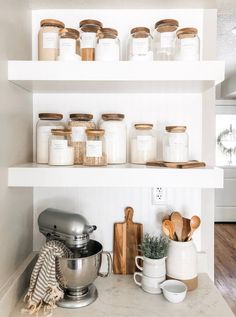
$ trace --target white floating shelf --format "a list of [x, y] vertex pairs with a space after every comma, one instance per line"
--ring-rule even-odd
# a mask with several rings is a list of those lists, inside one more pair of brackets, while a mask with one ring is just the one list
[[21, 165], [8, 168], [8, 185], [11, 187], [108, 187], [150, 187], [157, 186], [161, 187], [192, 188], [223, 188], [223, 169], [210, 167], [189, 169], [173, 169], [152, 167], [148, 167], [141, 165], [133, 165], [129, 164], [117, 166], [99, 167], [83, 167], [79, 166], [63, 167], [50, 167], [47, 165], [39, 165], [32, 163]]
[[152, 62], [129, 62], [125, 61], [117, 62], [60, 62], [54, 61], [50, 62], [36, 61], [8, 61], [8, 80], [25, 89], [37, 93], [92, 93], [127, 92], [140, 93], [144, 92], [155, 93], [198, 93], [202, 92], [224, 80], [225, 63], [221, 61], [178, 62], [177, 61], [163, 62], [156, 61]]

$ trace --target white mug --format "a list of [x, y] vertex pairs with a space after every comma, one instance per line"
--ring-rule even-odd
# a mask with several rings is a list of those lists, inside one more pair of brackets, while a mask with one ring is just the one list
[[[165, 259], [167, 258], [157, 259], [153, 259], [147, 258], [143, 256], [136, 256], [135, 259], [135, 263], [137, 267], [137, 268], [141, 270], [145, 276], [150, 277], [159, 278], [157, 277], [162, 277], [166, 275], [166, 266]], [[143, 260], [143, 267], [138, 264], [138, 260], [140, 259]]]
[[[141, 286], [144, 291], [153, 294], [161, 294], [162, 290], [161, 292], [160, 284], [164, 281], [165, 281], [165, 276], [157, 278], [148, 277], [139, 272], [135, 272], [133, 278], [134, 278], [134, 282], [139, 286]], [[139, 283], [136, 277], [138, 276], [141, 278]]]

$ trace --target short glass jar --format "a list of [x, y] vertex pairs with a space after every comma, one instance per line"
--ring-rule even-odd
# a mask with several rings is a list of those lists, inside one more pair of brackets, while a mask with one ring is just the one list
[[148, 124], [142, 123], [144, 124], [136, 124], [134, 125], [135, 129], [131, 137], [131, 163], [136, 164], [145, 164], [150, 161], [156, 161], [157, 159], [157, 138], [156, 133], [153, 129], [153, 124], [146, 123]]
[[166, 162], [172, 162], [183, 163], [188, 161], [189, 159], [189, 140], [188, 135], [186, 131], [186, 126], [167, 126], [166, 128], [166, 132], [163, 139], [163, 160]]
[[67, 30], [69, 29], [64, 28], [59, 31], [59, 55], [56, 60], [62, 61], [66, 61], [81, 60], [81, 58], [77, 53], [77, 44], [79, 37], [79, 33], [77, 30], [71, 31]]
[[64, 28], [65, 26], [63, 22], [57, 20], [51, 19], [45, 19], [40, 22], [41, 27], [38, 34], [38, 60], [43, 61], [53, 61], [57, 59], [59, 48], [59, 30]]
[[152, 61], [153, 59], [153, 46], [152, 48], [153, 43], [153, 39], [150, 33], [150, 29], [145, 27], [134, 27], [130, 32], [131, 34], [128, 41], [128, 60], [133, 61]]
[[198, 30], [195, 28], [184, 28], [177, 31], [176, 52], [176, 60], [187, 61], [196, 61], [200, 60], [200, 40], [198, 36]]
[[118, 31], [114, 29], [110, 28], [102, 28], [100, 33], [99, 34], [95, 53], [95, 57], [96, 61], [119, 61], [120, 59], [120, 41], [118, 37]]
[[155, 25], [155, 29], [153, 34], [154, 42], [154, 60], [173, 60], [175, 55], [176, 32], [176, 31], [179, 25], [178, 21], [173, 19], [165, 19], [158, 21]]
[[84, 20], [80, 22], [80, 31], [81, 43], [80, 41], [81, 47], [81, 55], [82, 61], [94, 61], [95, 59], [95, 51], [98, 35], [101, 31], [103, 25], [100, 21], [88, 19], [89, 20]]
[[105, 130], [105, 147], [107, 156], [107, 160], [108, 164], [122, 164], [126, 163], [127, 151], [127, 134], [126, 125], [124, 119], [125, 118], [124, 114], [118, 114], [114, 113], [112, 114], [102, 114], [102, 119], [100, 123], [100, 128]]
[[77, 29], [69, 28], [65, 28], [69, 31], [67, 32], [73, 33], [75, 34], [77, 38], [76, 43], [76, 53], [77, 55], [81, 55], [80, 50], [80, 34], [78, 30]]
[[51, 134], [49, 138], [49, 165], [58, 166], [64, 166], [73, 165], [74, 163], [74, 149], [72, 145], [71, 144], [71, 131], [66, 129], [51, 129]]
[[36, 162], [39, 164], [48, 164], [48, 145], [49, 137], [53, 128], [62, 129], [64, 128], [64, 123], [60, 120], [64, 119], [62, 114], [54, 113], [39, 113], [38, 118], [39, 116], [39, 119], [36, 126]]
[[78, 113], [74, 114], [70, 114], [70, 121], [68, 122], [68, 126], [72, 133], [71, 142], [74, 148], [74, 164], [82, 165], [84, 160], [85, 150], [86, 133], [84, 132], [88, 129], [95, 129], [95, 123], [91, 120], [93, 119], [93, 115], [91, 114], [87, 114]]
[[88, 129], [84, 132], [86, 132], [86, 146], [84, 160], [84, 165], [87, 166], [106, 166], [107, 164], [107, 157], [105, 151], [105, 146], [104, 137], [105, 131], [102, 129]]

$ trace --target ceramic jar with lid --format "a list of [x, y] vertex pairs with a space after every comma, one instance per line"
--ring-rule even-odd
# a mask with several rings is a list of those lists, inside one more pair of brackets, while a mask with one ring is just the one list
[[86, 166], [103, 166], [107, 165], [107, 158], [105, 150], [105, 146], [104, 137], [105, 131], [102, 129], [88, 129], [84, 132], [86, 132], [86, 144], [85, 148], [84, 163], [82, 163]]
[[189, 140], [188, 135], [186, 131], [186, 126], [167, 126], [166, 128], [166, 132], [163, 139], [163, 160], [166, 162], [170, 162], [183, 163], [188, 161], [189, 159]]
[[135, 129], [131, 137], [131, 163], [136, 164], [145, 164], [150, 161], [156, 161], [157, 159], [157, 138], [156, 133], [153, 129], [153, 124], [145, 123], [147, 124], [144, 123], [140, 124], [135, 124], [134, 127]]
[[150, 29], [146, 27], [135, 27], [129, 32], [131, 33], [128, 42], [128, 60], [133, 61], [152, 61], [153, 59], [153, 51], [152, 44], [153, 46], [153, 41], [152, 37], [150, 33]]
[[39, 113], [39, 119], [36, 126], [36, 162], [39, 164], [48, 164], [48, 143], [49, 137], [51, 133], [51, 129], [63, 129], [64, 127], [64, 123], [62, 122], [63, 116], [62, 114], [54, 113]]
[[86, 132], [85, 134], [86, 129], [95, 129], [95, 124], [92, 120], [94, 115], [90, 114], [77, 113], [75, 114], [70, 114], [70, 120], [68, 124], [69, 129], [71, 129], [72, 135], [71, 139], [73, 147], [74, 147], [74, 163], [77, 164], [83, 164], [84, 158], [85, 150]]
[[77, 30], [73, 29], [64, 29], [66, 28], [59, 30], [59, 55], [56, 60], [62, 61], [66, 61], [81, 60], [81, 58], [77, 53], [77, 47], [79, 40], [79, 33]]
[[49, 165], [60, 166], [64, 166], [73, 165], [74, 163], [74, 149], [71, 143], [71, 131], [67, 129], [52, 129], [51, 131], [51, 135], [49, 138]]
[[114, 113], [110, 114], [102, 114], [102, 119], [100, 123], [100, 128], [105, 130], [105, 144], [107, 159], [108, 164], [122, 164], [126, 163], [127, 136], [126, 125], [124, 119], [125, 118], [124, 114], [118, 114]]
[[155, 28], [153, 36], [154, 38], [154, 59], [157, 60], [173, 60], [175, 55], [176, 32], [177, 29], [179, 24], [177, 20], [171, 19], [166, 19], [158, 21], [155, 25]]
[[96, 61], [119, 61], [120, 59], [120, 41], [118, 37], [118, 31], [114, 29], [110, 28], [102, 28], [100, 33], [99, 34], [95, 53], [95, 57]]
[[80, 29], [81, 43], [80, 41], [81, 47], [81, 53], [82, 61], [94, 61], [95, 59], [95, 50], [98, 36], [101, 31], [102, 27], [103, 26], [101, 22], [96, 20], [87, 19], [80, 22]]
[[196, 61], [200, 59], [200, 40], [198, 36], [198, 30], [195, 28], [184, 28], [177, 31], [176, 54], [176, 60], [187, 61]]
[[38, 60], [43, 61], [53, 61], [57, 59], [59, 46], [59, 31], [65, 27], [64, 23], [60, 21], [53, 19], [45, 19], [40, 22], [41, 27], [38, 34]]

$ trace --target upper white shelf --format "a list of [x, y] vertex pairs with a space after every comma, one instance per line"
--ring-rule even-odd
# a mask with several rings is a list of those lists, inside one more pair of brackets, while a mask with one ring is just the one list
[[104, 167], [85, 167], [81, 166], [63, 167], [51, 167], [47, 165], [39, 165], [32, 163], [21, 165], [8, 168], [8, 186], [13, 187], [152, 187], [156, 186], [161, 187], [184, 188], [223, 188], [223, 170], [219, 168], [213, 168], [209, 167], [189, 169], [175, 169], [151, 167], [147, 167], [143, 165], [135, 165], [129, 164]]
[[200, 93], [211, 87], [216, 85], [224, 80], [224, 74], [225, 66], [223, 61], [176, 62], [178, 61], [163, 62], [156, 61], [152, 62], [129, 62], [125, 61], [117, 62], [59, 62], [55, 61], [51, 62], [33, 61], [8, 61], [8, 79], [17, 85], [29, 91], [36, 93], [98, 93], [127, 92], [140, 93], [144, 92], [155, 93]]

